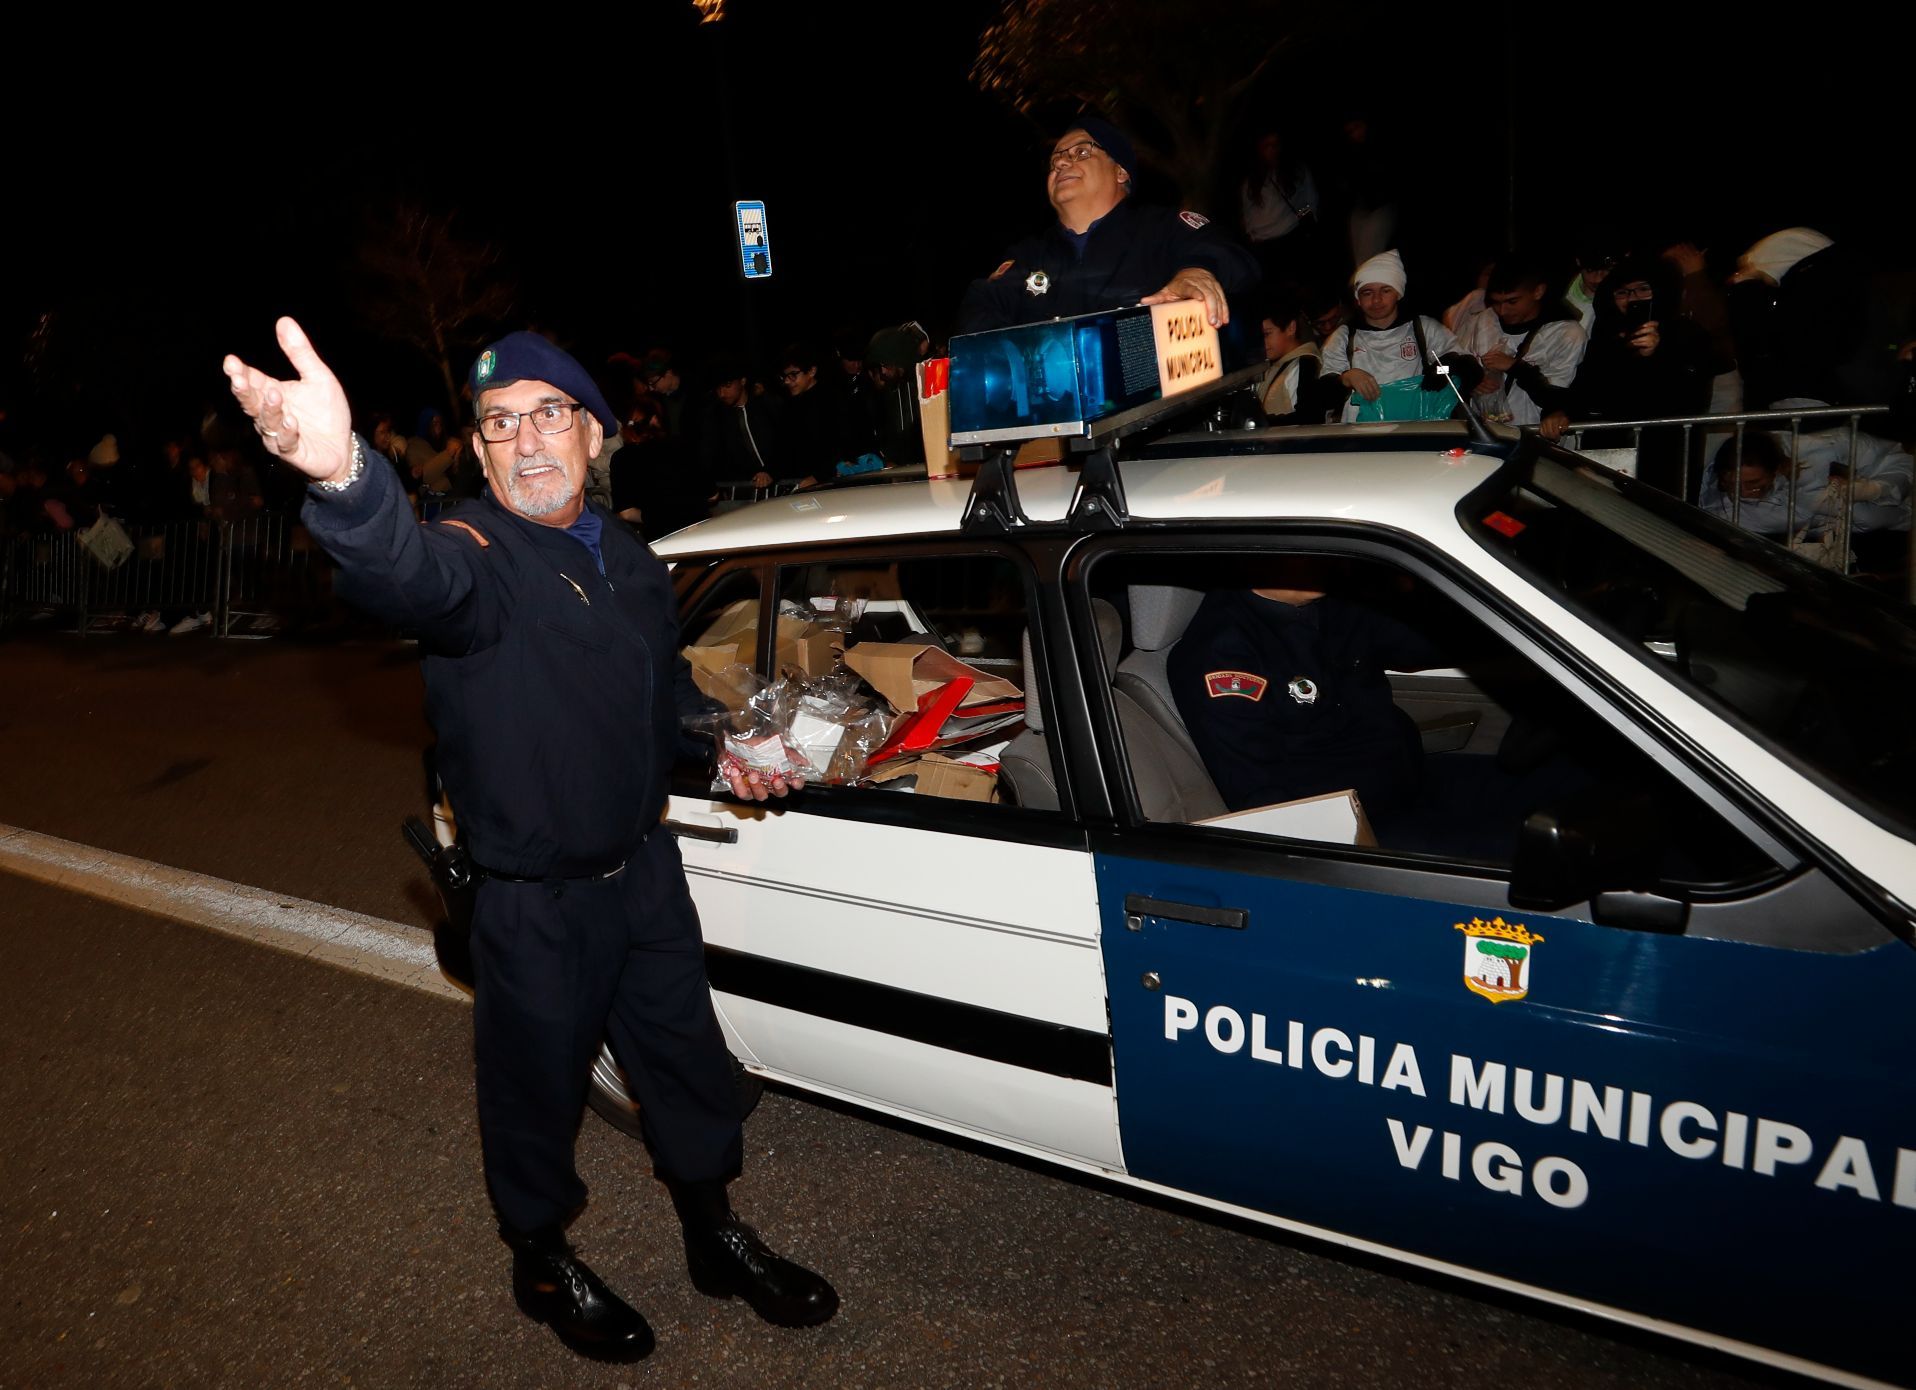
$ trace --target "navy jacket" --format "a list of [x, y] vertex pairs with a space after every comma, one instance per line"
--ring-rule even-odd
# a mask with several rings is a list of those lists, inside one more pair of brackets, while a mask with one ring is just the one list
[[1237, 811], [1351, 788], [1372, 811], [1387, 811], [1415, 797], [1422, 775], [1421, 739], [1413, 722], [1393, 702], [1386, 671], [1419, 669], [1437, 664], [1437, 655], [1417, 633], [1382, 613], [1334, 595], [1297, 607], [1258, 597], [1247, 590], [1225, 590], [1209, 593], [1169, 657], [1168, 676], [1176, 706], [1224, 802]]
[[[1091, 229], [1082, 256], [1060, 222], [1009, 247], [998, 270], [970, 285], [959, 308], [956, 332], [963, 334], [1123, 307], [1163, 288], [1177, 271], [1193, 265], [1213, 272], [1233, 305], [1258, 282], [1261, 271], [1251, 252], [1227, 239], [1198, 215], [1138, 203], [1129, 195]], [[1028, 282], [1041, 270], [1045, 291], [1035, 294]]]
[[669, 771], [680, 746], [680, 716], [708, 709], [681, 655], [676, 601], [666, 568], [624, 524], [603, 513], [602, 574], [588, 549], [564, 531], [522, 519], [487, 496], [425, 526], [414, 521], [394, 473], [362, 442], [368, 462], [355, 485], [337, 496], [309, 488], [301, 519], [339, 565], [338, 592], [361, 609], [419, 634], [430, 719], [438, 736], [437, 765], [474, 861], [509, 875], [579, 877], [622, 865], [663, 816]]

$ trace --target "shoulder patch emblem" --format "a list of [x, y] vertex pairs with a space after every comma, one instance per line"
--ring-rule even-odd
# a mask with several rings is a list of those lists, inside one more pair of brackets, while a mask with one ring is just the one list
[[1193, 229], [1201, 229], [1209, 223], [1210, 219], [1202, 214], [1187, 210], [1182, 210], [1178, 215], [1180, 219]]
[[490, 541], [484, 534], [467, 522], [456, 519], [446, 519], [435, 524], [447, 527], [455, 527], [466, 532], [474, 538], [482, 549], [489, 547]]
[[1235, 696], [1245, 698], [1255, 702], [1260, 701], [1270, 682], [1266, 678], [1247, 672], [1231, 670], [1224, 670], [1206, 673], [1205, 679], [1208, 692], [1211, 698]]
[[1015, 264], [1014, 260], [1008, 259], [1003, 262], [986, 278], [990, 281], [997, 281], [1007, 274]]

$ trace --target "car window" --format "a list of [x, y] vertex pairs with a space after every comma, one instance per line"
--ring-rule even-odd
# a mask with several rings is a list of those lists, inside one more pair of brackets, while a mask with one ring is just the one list
[[928, 556], [867, 556], [784, 565], [777, 574], [774, 650], [769, 668], [758, 666], [760, 611], [756, 591], [715, 586], [686, 625], [686, 654], [704, 691], [730, 708], [729, 726], [754, 751], [789, 760], [814, 785], [864, 796], [915, 796], [982, 805], [1030, 804], [1031, 777], [1005, 772], [1005, 757], [1043, 760], [1049, 784], [1049, 753], [1027, 723], [1022, 650], [1027, 609], [1026, 586], [1019, 564], [1003, 554], [940, 553]]
[[1204, 824], [1222, 833], [1318, 842], [1428, 858], [1477, 869], [1512, 865], [1526, 816], [1545, 811], [1577, 825], [1621, 823], [1649, 863], [1639, 884], [1721, 890], [1772, 871], [1771, 861], [1642, 751], [1456, 602], [1395, 565], [1355, 556], [1279, 552], [1193, 558], [1156, 551], [1111, 554], [1086, 569], [1091, 607], [1098, 622], [1130, 788], [1144, 819]]
[[1570, 459], [1544, 454], [1514, 480], [1504, 477], [1464, 501], [1460, 519], [1484, 545], [1663, 667], [1673, 679], [1742, 722], [1794, 763], [1906, 835], [1916, 830], [1916, 719], [1916, 623], [1909, 608], [1885, 603], [1857, 586], [1671, 499]]

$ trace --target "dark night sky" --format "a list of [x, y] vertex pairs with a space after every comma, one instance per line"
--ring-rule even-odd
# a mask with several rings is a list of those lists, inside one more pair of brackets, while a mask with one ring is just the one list
[[[111, 54], [84, 49], [72, 35], [36, 36], [43, 61], [17, 93], [5, 236], [18, 240], [0, 296], [0, 404], [28, 426], [87, 441], [108, 427], [137, 438], [186, 428], [221, 390], [220, 352], [267, 355], [273, 314], [294, 312], [340, 366], [357, 404], [408, 414], [432, 395], [432, 375], [366, 331], [354, 305], [351, 241], [365, 211], [403, 192], [460, 212], [466, 229], [500, 242], [520, 290], [515, 317], [556, 330], [588, 360], [665, 341], [695, 352], [917, 317], [941, 335], [966, 279], [992, 267], [1003, 244], [1044, 221], [1037, 129], [966, 82], [989, 0], [930, 7], [731, 0], [727, 25], [696, 27], [677, 0], [649, 0], [586, 26], [558, 11], [549, 41], [530, 17], [451, 16], [439, 33], [284, 37], [270, 60], [263, 40], [212, 33], [118, 33]], [[1405, 149], [1423, 255], [1412, 282], [1449, 297], [1470, 249], [1501, 245], [1507, 116], [1517, 128], [1519, 234], [1536, 249], [1561, 252], [1581, 221], [1601, 210], [1654, 236], [1693, 236], [1727, 264], [1757, 234], [1802, 221], [1860, 244], [1887, 265], [1909, 260], [1900, 212], [1908, 180], [1898, 56], [1832, 7], [1814, 33], [1725, 7], [1634, 5], [1538, 16], [1508, 3], [1453, 10], [1383, 4], [1352, 14], [1353, 43], [1314, 52], [1264, 85], [1261, 102], [1310, 146], [1348, 102], [1368, 106]], [[732, 198], [766, 199], [777, 274], [745, 285], [733, 267]], [[54, 345], [37, 395], [21, 365], [35, 322], [51, 312]], [[1503, 12], [1500, 39], [1461, 28]]]

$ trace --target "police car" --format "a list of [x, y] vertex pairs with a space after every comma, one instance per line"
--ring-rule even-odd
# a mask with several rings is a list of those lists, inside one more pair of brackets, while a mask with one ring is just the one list
[[[1146, 1190], [1850, 1385], [1916, 1381], [1905, 1319], [1916, 1304], [1916, 935], [1916, 630], [1909, 613], [1561, 448], [1454, 423], [1282, 430], [1229, 428], [1239, 378], [1088, 428], [1061, 464], [1018, 470], [1008, 449], [989, 452], [974, 477], [835, 489], [773, 500], [688, 528], [655, 547], [675, 569], [687, 638], [742, 601], [759, 613], [759, 669], [772, 670], [778, 606], [853, 592], [890, 594], [920, 640], [1018, 683], [1028, 704], [989, 801], [820, 784], [769, 806], [734, 802], [688, 769], [669, 806], [704, 925], [715, 1001], [732, 1048], [750, 1073]], [[1205, 593], [1248, 584], [1277, 559], [1323, 565], [1333, 588], [1385, 606], [1454, 655], [1453, 665], [1389, 678], [1430, 759], [1475, 758], [1513, 776], [1556, 762], [1580, 769], [1566, 791], [1515, 816], [1486, 803], [1482, 854], [1431, 854], [1368, 832], [1354, 800], [1329, 797], [1318, 821], [1231, 815], [1181, 718], [1169, 658]], [[1263, 700], [1296, 699], [1283, 671], [1263, 671]], [[598, 1076], [601, 1105], [624, 1101], [609, 1060]]]

